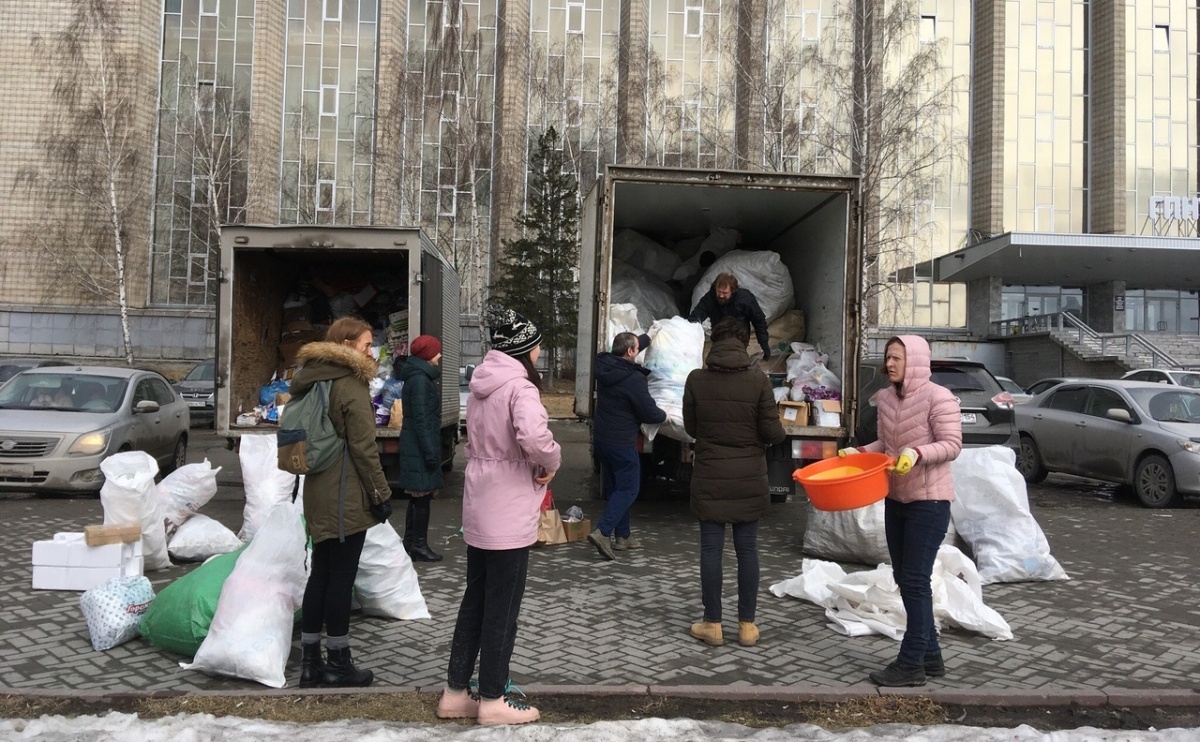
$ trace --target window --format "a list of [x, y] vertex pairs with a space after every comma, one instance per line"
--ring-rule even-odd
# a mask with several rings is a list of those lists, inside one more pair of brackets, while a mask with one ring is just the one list
[[1035, 135], [1036, 141], [1043, 142], [1054, 142], [1054, 138], [1055, 122], [1053, 113], [1043, 111], [1035, 114]]
[[458, 117], [458, 92], [455, 90], [444, 90], [442, 94], [442, 104], [440, 114], [441, 120], [449, 122], [457, 121]]
[[684, 101], [682, 104], [682, 129], [685, 131], [698, 131], [700, 122], [700, 103], [697, 101]]
[[687, 0], [688, 4], [685, 8], [685, 36], [690, 37], [700, 37], [702, 32], [702, 6], [698, 0]]
[[568, 127], [577, 127], [581, 126], [583, 102], [581, 97], [577, 96], [567, 97], [565, 104], [565, 120]]
[[201, 0], [200, 9], [200, 14], [203, 16], [213, 16], [218, 14], [218, 0]]
[[209, 80], [204, 80], [197, 83], [196, 96], [196, 107], [198, 111], [207, 112], [212, 112], [214, 109], [215, 97], [215, 85], [213, 81]]
[[341, 0], [323, 0], [324, 9], [323, 16], [325, 21], [340, 21], [341, 17]]
[[1155, 145], [1171, 145], [1171, 119], [1167, 116], [1155, 116], [1153, 120], [1153, 136]]
[[192, 197], [193, 205], [207, 205], [209, 202], [209, 188], [210, 182], [208, 177], [202, 176], [196, 176], [193, 181], [193, 190]]
[[315, 207], [317, 211], [332, 211], [334, 202], [335, 180], [318, 180], [317, 183]]
[[1087, 387], [1070, 387], [1053, 392], [1045, 406], [1051, 409], [1078, 413], [1083, 411], [1088, 392]]
[[456, 191], [454, 186], [440, 186], [439, 193], [438, 212], [439, 216], [448, 217], [454, 217], [456, 214]]
[[132, 401], [134, 406], [143, 401], [156, 401], [152, 385], [151, 384], [151, 379], [143, 379], [137, 383]]
[[338, 89], [336, 85], [322, 85], [320, 92], [321, 116], [336, 116], [338, 112]]
[[1109, 409], [1117, 408], [1129, 412], [1129, 407], [1117, 392], [1107, 389], [1093, 388], [1089, 397], [1085, 414], [1096, 417], [1106, 417]]
[[567, 7], [567, 33], [578, 34], [583, 33], [584, 15], [584, 5], [582, 0], [568, 0]]
[[922, 15], [919, 22], [919, 38], [921, 43], [930, 44], [937, 41], [937, 29], [936, 16], [930, 15]]
[[1169, 26], [1165, 25], [1155, 25], [1153, 34], [1154, 38], [1153, 47], [1155, 53], [1169, 53]]
[[159, 379], [151, 379], [150, 383], [153, 399], [161, 405], [173, 404], [176, 400], [174, 392], [166, 383]]
[[803, 12], [801, 33], [802, 41], [813, 42], [819, 41], [820, 31], [820, 10], [807, 10]]
[[1042, 18], [1037, 21], [1036, 28], [1036, 42], [1038, 48], [1050, 49], [1054, 47], [1056, 27], [1053, 19]]
[[798, 110], [799, 118], [799, 134], [810, 135], [815, 134], [817, 130], [817, 108], [816, 104], [805, 103], [800, 105]]

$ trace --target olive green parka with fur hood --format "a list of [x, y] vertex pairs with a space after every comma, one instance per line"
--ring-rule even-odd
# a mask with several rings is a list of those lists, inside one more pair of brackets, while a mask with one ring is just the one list
[[[303, 497], [307, 530], [314, 543], [364, 531], [378, 523], [369, 510], [370, 506], [387, 500], [392, 496], [377, 452], [375, 416], [368, 385], [376, 371], [376, 361], [346, 346], [327, 342], [314, 342], [303, 346], [297, 355], [302, 367], [290, 383], [293, 396], [305, 393], [317, 382], [330, 381], [329, 417], [337, 435], [348, 443], [344, 453], [336, 458], [331, 466], [323, 471], [306, 476]], [[339, 496], [343, 465], [347, 468], [344, 500]]]

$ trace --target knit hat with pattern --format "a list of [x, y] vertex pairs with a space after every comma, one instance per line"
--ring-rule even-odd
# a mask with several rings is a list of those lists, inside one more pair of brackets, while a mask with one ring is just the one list
[[485, 310], [485, 320], [489, 328], [491, 347], [511, 356], [519, 356], [525, 354], [542, 343], [541, 333], [535, 325], [515, 311], [492, 305]]

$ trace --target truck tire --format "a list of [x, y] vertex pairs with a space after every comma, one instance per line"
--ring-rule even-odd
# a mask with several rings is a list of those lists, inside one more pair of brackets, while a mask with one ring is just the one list
[[454, 467], [457, 444], [456, 436], [457, 428], [448, 428], [442, 430], [442, 460], [441, 469], [443, 473], [448, 473], [452, 471]]

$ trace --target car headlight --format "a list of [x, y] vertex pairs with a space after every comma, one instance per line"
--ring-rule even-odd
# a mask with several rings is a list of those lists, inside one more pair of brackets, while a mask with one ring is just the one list
[[1178, 442], [1181, 447], [1187, 452], [1195, 454], [1200, 454], [1200, 439], [1180, 439]]
[[91, 455], [101, 453], [105, 451], [109, 442], [111, 431], [105, 430], [85, 434], [76, 439], [68, 451], [69, 454]]

